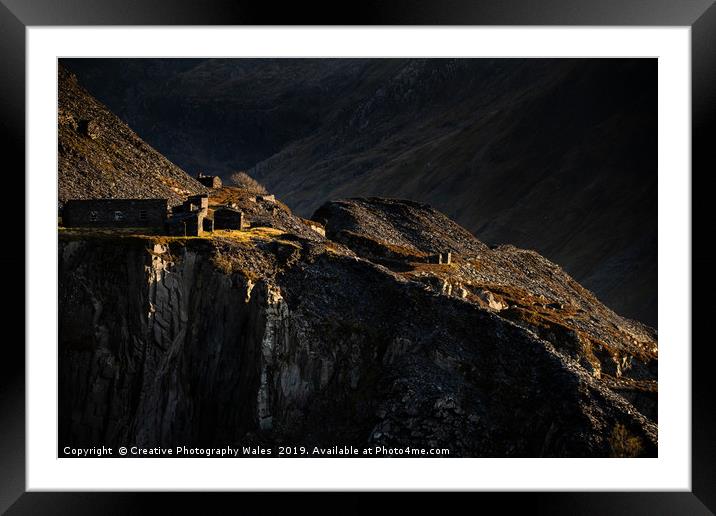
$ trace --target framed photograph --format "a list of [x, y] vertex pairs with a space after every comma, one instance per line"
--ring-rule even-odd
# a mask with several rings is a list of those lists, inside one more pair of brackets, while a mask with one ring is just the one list
[[[352, 491], [518, 492], [509, 508], [539, 507], [546, 513], [711, 514], [716, 506], [709, 347], [696, 330], [714, 304], [704, 297], [712, 281], [694, 237], [710, 218], [694, 180], [714, 165], [707, 133], [713, 124], [716, 9], [707, 1], [667, 7], [656, 1], [597, 6], [586, 2], [551, 2], [538, 13], [521, 1], [498, 6], [484, 2], [368, 4], [351, 19], [337, 13], [281, 12], [220, 2], [193, 6], [157, 2], [132, 9], [114, 2], [74, 2], [72, 6], [4, 0], [0, 12], [6, 72], [2, 78], [5, 151], [19, 160], [7, 192], [23, 190], [24, 253], [8, 252], [7, 266], [27, 302], [7, 309], [8, 325], [25, 317], [24, 350], [15, 344], [3, 370], [2, 508], [16, 514], [95, 511], [98, 506], [133, 511], [154, 491]], [[372, 501], [354, 494], [355, 510]]]

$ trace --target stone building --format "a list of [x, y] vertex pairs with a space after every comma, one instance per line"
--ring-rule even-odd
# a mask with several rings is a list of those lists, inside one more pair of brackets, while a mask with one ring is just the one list
[[204, 228], [205, 215], [200, 211], [196, 211], [192, 212], [182, 212], [174, 214], [167, 222], [166, 227], [166, 234], [174, 236], [201, 236], [205, 233]]
[[69, 200], [65, 203], [62, 213], [62, 221], [64, 226], [71, 227], [152, 227], [159, 228], [163, 227], [167, 218], [168, 199], [88, 199], [86, 200]]
[[452, 252], [445, 252], [443, 253], [439, 253], [435, 255], [429, 255], [426, 260], [427, 263], [438, 264], [452, 264]]
[[208, 194], [199, 194], [187, 198], [182, 205], [173, 208], [171, 218], [167, 221], [166, 228], [167, 234], [175, 236], [201, 236], [206, 232], [211, 232], [214, 228], [213, 220], [208, 217], [208, 208], [209, 198]]
[[199, 194], [197, 195], [189, 196], [181, 205], [173, 208], [173, 214], [183, 213], [187, 213], [195, 211], [202, 211], [205, 216], [208, 212], [209, 200], [209, 194]]
[[214, 225], [215, 229], [232, 229], [239, 230], [243, 229], [244, 223], [244, 216], [243, 212], [232, 208], [225, 208], [219, 208], [214, 211]]
[[221, 178], [218, 176], [206, 175], [201, 172], [198, 172], [196, 179], [203, 185], [210, 188], [222, 188], [222, 183]]

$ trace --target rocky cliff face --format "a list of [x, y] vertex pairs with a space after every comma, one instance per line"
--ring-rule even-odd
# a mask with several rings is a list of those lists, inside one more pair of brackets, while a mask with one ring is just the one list
[[[427, 205], [382, 199], [356, 199], [327, 204], [313, 217], [326, 227], [326, 238], [288, 210], [280, 210], [273, 228], [267, 215], [264, 226], [202, 238], [141, 237], [63, 229], [59, 244], [60, 442], [78, 445], [143, 445], [150, 446], [251, 444], [437, 446], [450, 448], [452, 456], [652, 456], [656, 454], [656, 331], [615, 315], [555, 265], [535, 253], [510, 247], [491, 249]], [[428, 263], [431, 253], [452, 251], [451, 264]]]

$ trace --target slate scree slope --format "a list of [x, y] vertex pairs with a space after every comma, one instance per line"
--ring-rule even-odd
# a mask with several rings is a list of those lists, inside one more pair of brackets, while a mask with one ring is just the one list
[[[448, 447], [451, 456], [657, 456], [657, 333], [653, 328], [616, 314], [557, 265], [536, 252], [507, 245], [489, 246], [427, 203], [371, 196], [329, 201], [319, 206], [308, 221], [277, 199], [259, 198], [245, 189], [226, 186], [212, 193], [214, 206], [229, 204], [242, 211], [249, 224], [243, 230], [217, 231], [201, 239], [65, 228], [59, 231], [59, 438], [61, 446], [178, 446], [265, 445], [427, 447]], [[108, 192], [147, 198], [177, 198], [204, 188], [137, 136], [61, 69], [60, 74], [60, 199], [102, 197]]]

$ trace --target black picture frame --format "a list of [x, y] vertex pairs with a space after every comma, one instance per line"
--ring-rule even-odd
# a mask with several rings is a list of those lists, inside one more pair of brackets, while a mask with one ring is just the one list
[[[714, 384], [710, 370], [713, 354], [705, 323], [716, 304], [708, 294], [714, 288], [714, 275], [710, 273], [706, 239], [695, 238], [711, 230], [705, 178], [716, 169], [711, 139], [716, 123], [716, 10], [713, 0], [553, 0], [529, 1], [439, 0], [364, 1], [348, 5], [338, 2], [327, 5], [295, 2], [279, 8], [271, 2], [163, 0], [76, 0], [64, 2], [48, 0], [0, 0], [0, 51], [2, 55], [0, 78], [0, 137], [5, 165], [3, 179], [6, 188], [20, 204], [12, 219], [16, 224], [24, 210], [25, 123], [25, 31], [29, 26], [98, 25], [540, 25], [584, 25], [691, 26], [692, 60], [692, 408], [692, 492], [477, 493], [478, 503], [498, 503], [502, 512], [526, 508], [533, 513], [558, 514], [713, 514], [716, 510], [716, 413], [713, 409]], [[6, 302], [2, 311], [6, 330], [0, 368], [0, 510], [13, 514], [121, 514], [144, 511], [149, 501], [161, 503], [163, 512], [207, 510], [207, 502], [194, 500], [189, 494], [109, 493], [25, 493], [25, 353], [23, 348], [25, 311], [24, 277], [26, 273], [24, 238], [21, 246], [15, 228], [13, 246], [0, 255], [5, 274]], [[336, 494], [323, 495], [320, 503], [314, 495], [293, 494], [288, 501], [292, 506], [312, 506], [314, 511], [354, 513], [371, 511], [383, 504], [380, 494], [350, 494], [335, 500]], [[445, 510], [444, 502], [415, 493], [410, 499], [424, 509]], [[241, 509], [275, 503], [264, 494], [244, 494]], [[19, 338], [9, 338], [12, 328], [20, 328]], [[229, 493], [211, 499], [222, 503]]]

